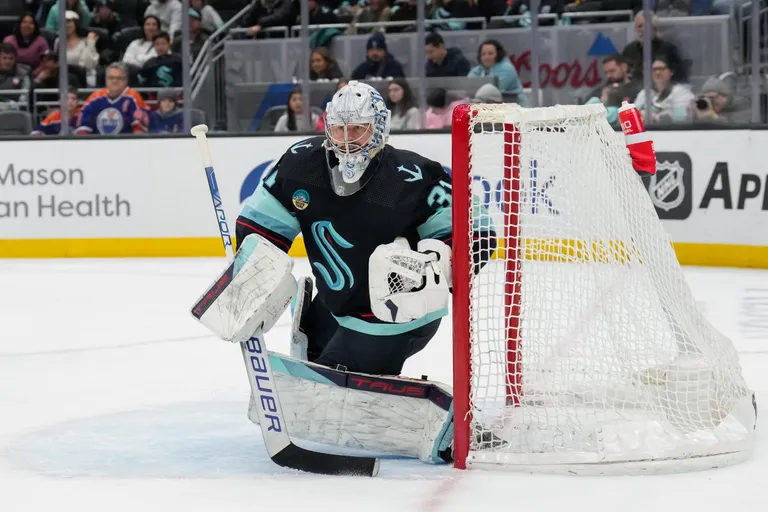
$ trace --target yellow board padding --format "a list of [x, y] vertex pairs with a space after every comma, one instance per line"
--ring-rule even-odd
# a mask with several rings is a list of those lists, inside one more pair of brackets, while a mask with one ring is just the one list
[[[217, 237], [196, 238], [120, 238], [98, 239], [26, 239], [0, 240], [0, 258], [133, 257], [219, 257], [224, 255], [221, 239]], [[674, 243], [674, 247], [679, 261], [684, 265], [741, 267], [768, 269], [768, 247], [761, 246], [687, 243]], [[571, 240], [541, 240], [524, 244], [526, 251], [526, 259], [540, 261], [621, 261], [635, 256], [620, 242], [605, 244]], [[307, 257], [303, 239], [298, 237], [288, 253], [294, 257]], [[493, 256], [498, 257], [504, 249], [502, 245]]]
[[764, 246], [683, 243], [673, 243], [678, 259], [682, 265], [728, 267], [745, 268], [768, 269], [768, 247]]
[[[636, 262], [642, 264], [641, 256], [623, 241], [589, 241], [569, 239], [546, 239], [526, 238], [522, 240], [524, 260], [546, 262], [574, 262], [609, 263], [613, 262], [624, 263]], [[492, 254], [492, 259], [500, 259], [504, 257], [504, 239], [499, 239], [497, 250]]]
[[[0, 258], [70, 258], [172, 257], [224, 257], [224, 249], [220, 238], [202, 237], [200, 238], [115, 238], [93, 239], [40, 239], [0, 240]], [[292, 257], [307, 257], [302, 238], [297, 238], [289, 252]]]

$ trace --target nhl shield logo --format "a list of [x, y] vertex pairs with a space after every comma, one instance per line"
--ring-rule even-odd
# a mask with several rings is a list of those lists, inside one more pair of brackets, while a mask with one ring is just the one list
[[664, 161], [662, 162], [657, 162], [657, 173], [650, 177], [649, 192], [653, 203], [656, 207], [665, 211], [669, 211], [681, 205], [685, 197], [686, 191], [683, 179], [685, 171], [678, 161]]
[[689, 217], [692, 211], [693, 204], [692, 191], [692, 163], [689, 155], [683, 152], [657, 152], [657, 173], [644, 180], [652, 202], [660, 219], [684, 220]]

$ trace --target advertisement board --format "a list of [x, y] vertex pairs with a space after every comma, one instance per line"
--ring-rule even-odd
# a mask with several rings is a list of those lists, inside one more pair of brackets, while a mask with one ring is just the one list
[[[205, 176], [192, 137], [168, 139], [5, 141], [0, 156], [0, 257], [117, 256], [186, 256], [222, 254]], [[651, 199], [683, 263], [768, 267], [768, 173], [761, 172], [763, 146], [768, 148], [768, 132], [737, 130], [733, 131], [675, 131], [653, 132], [658, 159], [658, 175], [645, 180]], [[230, 225], [234, 225], [241, 203], [251, 194], [261, 178], [290, 146], [304, 137], [213, 137], [210, 141], [216, 174]], [[492, 143], [472, 149], [476, 175], [473, 190], [493, 212], [499, 213], [502, 145]], [[451, 140], [448, 134], [393, 135], [389, 143], [398, 148], [412, 150], [437, 161], [450, 170]], [[528, 206], [549, 209], [547, 188], [554, 186], [543, 173], [536, 193], [529, 197], [539, 202]], [[301, 254], [300, 243], [294, 247], [294, 254]]]

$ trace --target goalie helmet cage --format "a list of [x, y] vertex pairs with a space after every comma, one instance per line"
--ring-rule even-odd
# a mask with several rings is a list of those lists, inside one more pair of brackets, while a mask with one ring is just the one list
[[[743, 380], [737, 354], [731, 342], [704, 319], [686, 283], [675, 255], [642, 182], [634, 171], [621, 135], [610, 129], [602, 105], [566, 106], [525, 109], [513, 104], [459, 106], [454, 110], [452, 131], [453, 229], [453, 274], [455, 466], [585, 474], [622, 474], [689, 471], [737, 463], [749, 456], [755, 422], [754, 398]], [[474, 264], [492, 236], [498, 244], [489, 262], [478, 272]]]

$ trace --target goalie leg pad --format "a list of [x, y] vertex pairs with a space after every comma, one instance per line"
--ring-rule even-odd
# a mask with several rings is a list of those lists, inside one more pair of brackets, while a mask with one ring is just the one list
[[[429, 381], [386, 377], [339, 371], [311, 363], [296, 360], [275, 354], [269, 354], [274, 369], [276, 386], [280, 396], [288, 432], [291, 438], [358, 451], [362, 450], [370, 453], [414, 457], [430, 463], [442, 463], [448, 460], [453, 437], [452, 391], [447, 385]], [[248, 415], [251, 421], [257, 422], [253, 401]]]
[[197, 302], [191, 311], [193, 316], [220, 338], [232, 342], [245, 342], [261, 326], [262, 332], [268, 332], [288, 306], [296, 292], [296, 281], [292, 274], [293, 259], [261, 236], [253, 234], [245, 238], [238, 250], [234, 260]]

